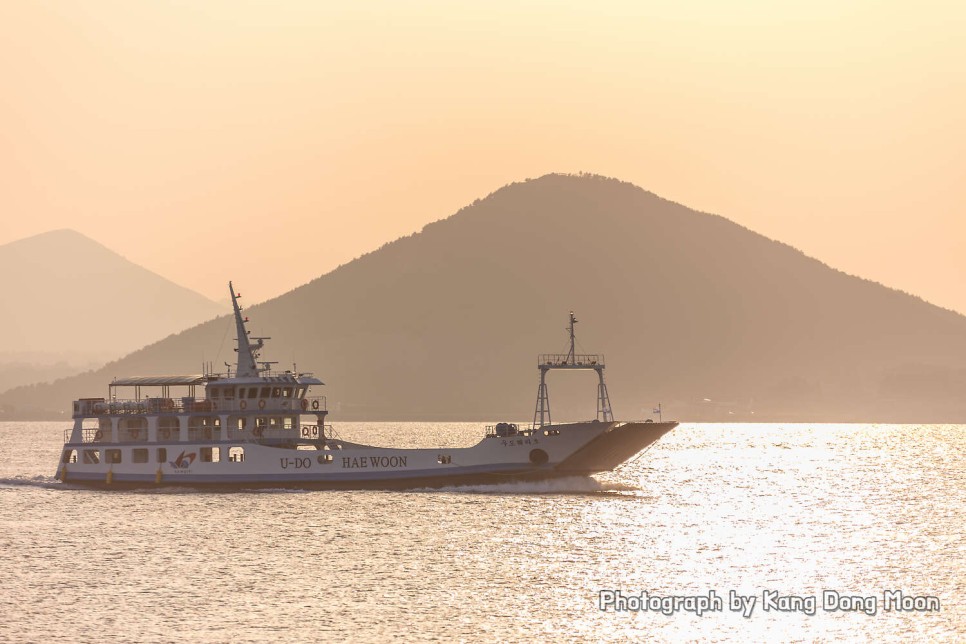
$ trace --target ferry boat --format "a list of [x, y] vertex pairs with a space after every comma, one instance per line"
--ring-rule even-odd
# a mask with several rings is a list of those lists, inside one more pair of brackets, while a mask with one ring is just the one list
[[[176, 486], [229, 488], [284, 487], [307, 488], [413, 488], [542, 479], [591, 474], [611, 470], [644, 450], [676, 426], [677, 422], [614, 422], [605, 382], [603, 356], [574, 353], [574, 313], [570, 315], [570, 353], [539, 355], [540, 380], [533, 422], [528, 428], [509, 421], [487, 426], [480, 442], [467, 448], [399, 449], [354, 443], [339, 438], [327, 422], [326, 396], [312, 394], [312, 389], [325, 384], [310, 373], [279, 372], [259, 357], [268, 337], [250, 337], [234, 286], [229, 283], [237, 340], [237, 363], [233, 372], [194, 375], [120, 378], [110, 383], [107, 398], [83, 398], [73, 402], [73, 427], [65, 431], [65, 443], [55, 476], [64, 483], [105, 488]], [[553, 370], [594, 370], [598, 376], [597, 417], [594, 421], [552, 424], [546, 377]]]

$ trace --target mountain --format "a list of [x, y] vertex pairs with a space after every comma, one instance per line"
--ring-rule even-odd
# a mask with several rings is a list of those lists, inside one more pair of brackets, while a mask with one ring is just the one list
[[[686, 420], [762, 420], [963, 421], [966, 408], [966, 318], [903, 293], [839, 272], [784, 244], [766, 238], [721, 217], [691, 210], [624, 182], [593, 176], [552, 175], [507, 186], [413, 235], [392, 242], [278, 298], [248, 309], [253, 336], [271, 335], [264, 357], [316, 372], [324, 381], [333, 419], [491, 420], [532, 418], [537, 382], [536, 353], [567, 351], [567, 312], [577, 311], [578, 351], [606, 354], [609, 390], [616, 417], [639, 418], [661, 401], [668, 417]], [[13, 390], [0, 398], [0, 405], [27, 413], [60, 413], [74, 397], [104, 394], [111, 377], [196, 372], [203, 356], [217, 364], [233, 360], [230, 320], [224, 316], [144, 348], [96, 372], [45, 386]], [[552, 373], [548, 381], [554, 420], [593, 417], [596, 388], [593, 373]]]
[[[5, 353], [0, 355], [0, 370], [7, 385], [13, 376], [6, 367], [23, 366], [23, 378], [50, 375], [46, 366], [59, 364], [68, 369], [73, 365], [104, 364], [105, 356], [115, 358], [171, 334], [223, 313], [223, 308], [199, 294], [177, 285], [131, 262], [80, 233], [70, 230], [56, 230], [0, 246], [0, 291], [4, 300], [0, 308], [0, 335], [6, 343]], [[15, 349], [21, 358], [13, 358], [10, 349]]]

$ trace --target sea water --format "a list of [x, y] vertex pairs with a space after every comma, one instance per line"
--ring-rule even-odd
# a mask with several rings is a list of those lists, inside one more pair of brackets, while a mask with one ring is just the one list
[[[966, 425], [684, 424], [617, 472], [541, 483], [511, 483], [401, 492], [260, 490], [219, 493], [169, 488], [131, 492], [87, 491], [52, 479], [67, 423], [0, 423], [0, 642], [142, 642], [483, 641], [774, 640], [961, 641], [966, 639]], [[482, 424], [352, 423], [335, 426], [343, 439], [399, 447], [467, 446], [482, 438]]]

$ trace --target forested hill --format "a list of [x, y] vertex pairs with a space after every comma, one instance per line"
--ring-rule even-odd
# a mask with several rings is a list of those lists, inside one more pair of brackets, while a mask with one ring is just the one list
[[[895, 290], [845, 274], [716, 215], [697, 212], [620, 181], [593, 176], [549, 175], [506, 187], [411, 236], [397, 240], [280, 297], [247, 310], [253, 335], [272, 336], [264, 357], [316, 372], [324, 382], [334, 423], [341, 419], [488, 420], [532, 418], [537, 383], [536, 354], [566, 350], [567, 312], [577, 311], [579, 350], [606, 354], [611, 399], [617, 417], [639, 418], [661, 401], [668, 415], [683, 420], [765, 420], [964, 421], [966, 413], [966, 318]], [[99, 371], [45, 386], [7, 392], [0, 404], [34, 412], [67, 410], [72, 397], [106, 394], [107, 381], [116, 376], [198, 372], [202, 360], [234, 361], [228, 318], [222, 317], [140, 350]], [[555, 420], [593, 417], [596, 391], [593, 374], [551, 374], [550, 401]]]

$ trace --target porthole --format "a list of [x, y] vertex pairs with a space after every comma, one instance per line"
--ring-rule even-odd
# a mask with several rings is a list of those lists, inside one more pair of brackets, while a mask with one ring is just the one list
[[543, 450], [538, 448], [530, 451], [529, 456], [530, 462], [536, 465], [541, 465], [546, 464], [549, 460], [549, 455]]

